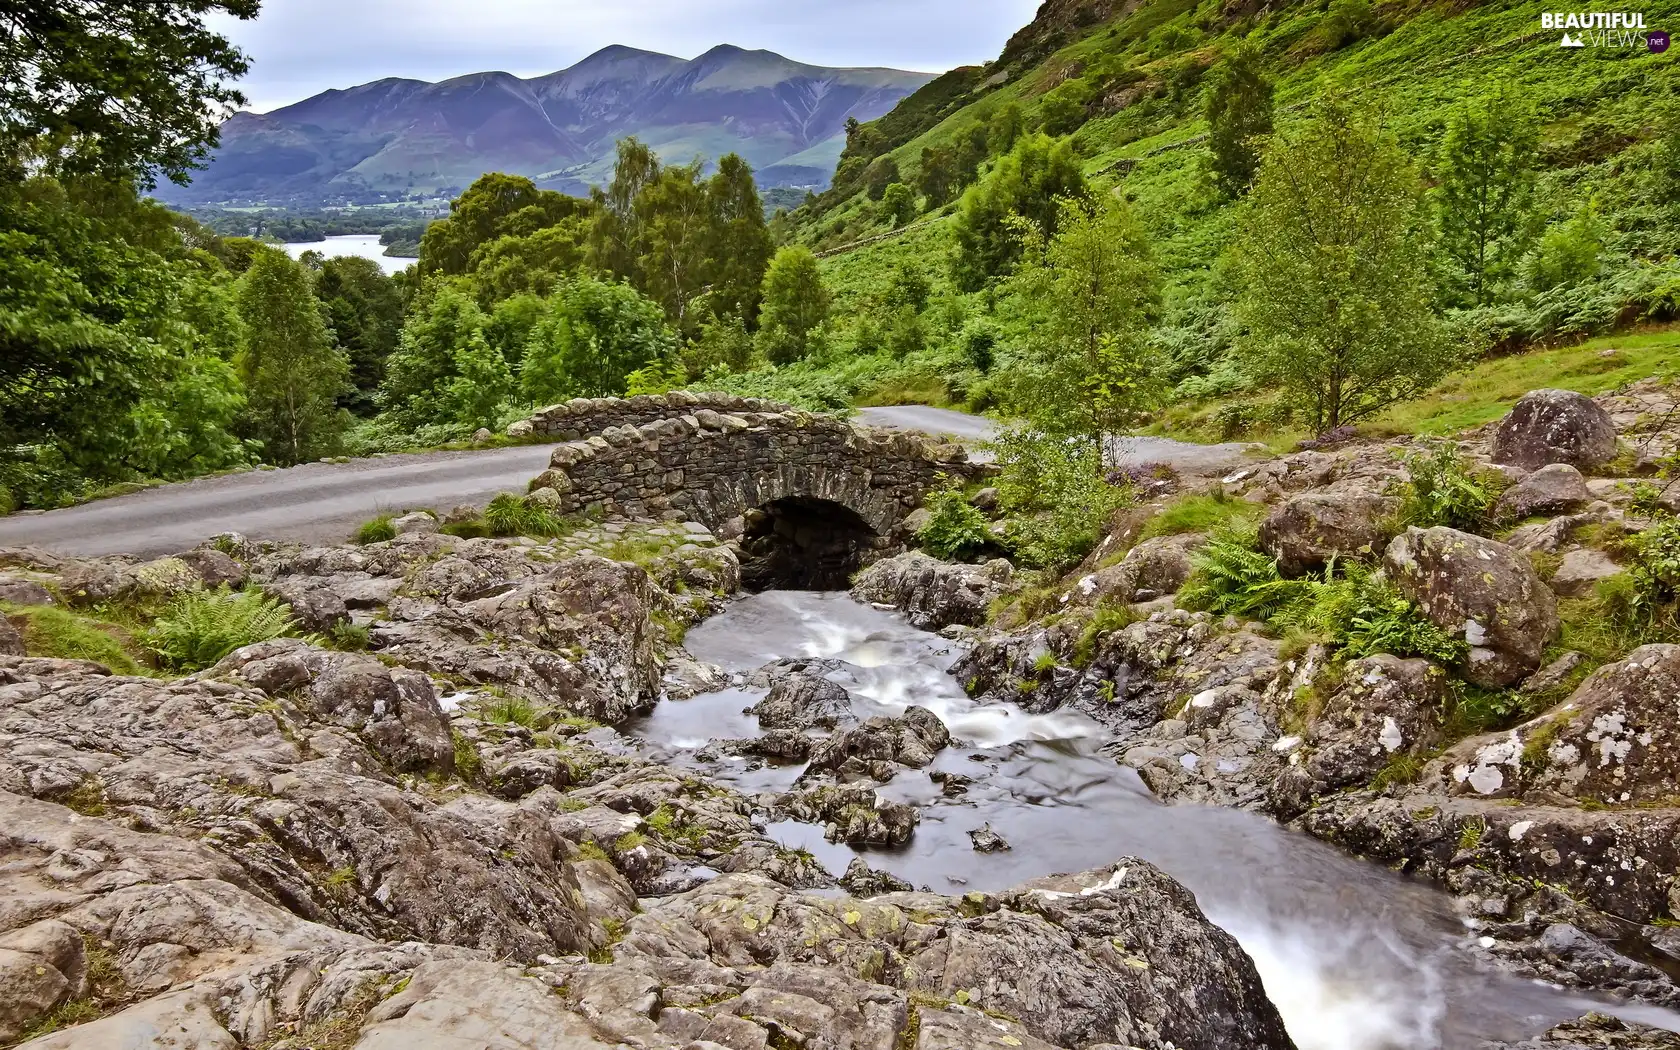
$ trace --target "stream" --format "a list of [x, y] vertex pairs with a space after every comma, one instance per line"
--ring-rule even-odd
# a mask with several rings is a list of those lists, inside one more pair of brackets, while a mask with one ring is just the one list
[[[1046, 874], [1084, 870], [1133, 854], [1155, 864], [1192, 889], [1208, 918], [1235, 936], [1253, 959], [1300, 1050], [1461, 1050], [1486, 1040], [1531, 1038], [1556, 1022], [1598, 1008], [1647, 1024], [1680, 1029], [1680, 1016], [1654, 1007], [1606, 1003], [1482, 967], [1466, 949], [1472, 936], [1443, 894], [1244, 811], [1157, 802], [1133, 772], [1096, 753], [1107, 734], [1096, 722], [1076, 713], [1029, 714], [1009, 704], [976, 704], [946, 671], [960, 653], [953, 643], [840, 593], [771, 591], [747, 597], [687, 633], [686, 649], [736, 675], [736, 687], [659, 705], [653, 714], [625, 728], [668, 763], [700, 769], [747, 792], [787, 790], [803, 768], [718, 757], [704, 746], [712, 739], [758, 736], [755, 718], [741, 712], [764, 694], [741, 686], [745, 673], [787, 656], [837, 661], [832, 677], [853, 693], [856, 715], [899, 714], [910, 703], [929, 708], [948, 724], [954, 740], [930, 768], [902, 770], [880, 793], [921, 807], [922, 821], [908, 845], [890, 849], [857, 849], [824, 841], [822, 827], [788, 821], [769, 826], [768, 833], [787, 846], [809, 849], [836, 876], [854, 856], [934, 892], [994, 891]], [[967, 832], [988, 825], [1012, 845], [1006, 852], [975, 853]], [[928, 775], [938, 769], [974, 778], [965, 794], [947, 798]]]

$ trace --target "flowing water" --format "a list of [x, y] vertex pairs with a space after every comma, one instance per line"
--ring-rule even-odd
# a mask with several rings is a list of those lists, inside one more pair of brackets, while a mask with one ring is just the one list
[[[740, 675], [787, 656], [839, 661], [831, 676], [851, 690], [858, 716], [899, 713], [910, 703], [930, 708], [948, 724], [955, 740], [929, 769], [902, 771], [881, 793], [922, 807], [922, 823], [904, 848], [858, 850], [825, 842], [820, 827], [789, 822], [771, 825], [768, 832], [787, 846], [808, 848], [836, 875], [856, 855], [913, 883], [940, 892], [1003, 889], [1035, 876], [1093, 868], [1129, 854], [1151, 861], [1189, 887], [1210, 919], [1234, 935], [1249, 953], [1301, 1050], [1458, 1050], [1488, 1039], [1523, 1039], [1601, 1004], [1544, 985], [1481, 969], [1465, 949], [1471, 935], [1442, 894], [1243, 811], [1157, 803], [1135, 774], [1096, 753], [1107, 737], [1099, 724], [1074, 713], [1029, 714], [1011, 705], [978, 705], [946, 673], [958, 654], [952, 643], [841, 594], [771, 591], [744, 599], [688, 632], [686, 646], [695, 656]], [[630, 730], [674, 764], [691, 764], [749, 791], [785, 790], [801, 770], [714, 757], [707, 740], [758, 735], [755, 720], [741, 712], [763, 693], [740, 686], [665, 704]], [[1013, 848], [985, 855], [972, 850], [968, 832], [985, 825], [1004, 837]], [[965, 794], [948, 798], [928, 775], [938, 769], [974, 778]], [[1614, 1008], [1629, 1019], [1675, 1028], [1680, 1017], [1654, 1008]]]

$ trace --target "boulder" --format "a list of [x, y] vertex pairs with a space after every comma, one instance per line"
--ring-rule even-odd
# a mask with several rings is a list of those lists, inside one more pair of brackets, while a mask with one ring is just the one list
[[748, 711], [757, 716], [759, 726], [765, 730], [782, 729], [804, 730], [821, 727], [831, 729], [843, 722], [852, 721], [851, 697], [845, 688], [826, 678], [806, 672], [796, 672], [780, 678], [773, 684], [768, 695]]
[[[876, 717], [837, 732], [813, 747], [807, 774], [828, 769], [843, 776], [860, 776], [881, 779], [890, 779], [892, 763], [920, 767], [930, 764], [938, 751], [950, 743], [950, 734], [943, 722], [928, 709], [911, 705], [900, 718]], [[887, 777], [877, 776], [885, 768]]]
[[324, 632], [350, 619], [349, 610], [343, 597], [317, 582], [304, 577], [277, 581], [264, 585], [264, 590], [286, 603], [300, 628], [311, 632]]
[[1657, 644], [1640, 647], [1623, 660], [1603, 667], [1584, 680], [1565, 703], [1515, 729], [1468, 739], [1454, 746], [1433, 764], [1448, 787], [1455, 792], [1495, 797], [1519, 797], [1537, 792], [1608, 806], [1670, 803], [1680, 774], [1680, 730], [1674, 719], [1675, 698], [1680, 696], [1680, 645]]
[[0, 601], [16, 605], [36, 606], [56, 604], [53, 596], [41, 583], [22, 577], [0, 575]]
[[884, 870], [874, 869], [861, 857], [853, 857], [839, 883], [851, 895], [861, 898], [868, 898], [890, 893], [912, 891], [912, 885]]
[[899, 845], [909, 840], [920, 820], [920, 812], [913, 806], [883, 798], [869, 785], [823, 785], [807, 790], [786, 793], [776, 798], [774, 812], [794, 820], [825, 825], [825, 837], [831, 841], [873, 845]]
[[878, 561], [864, 569], [854, 580], [852, 595], [859, 600], [894, 606], [904, 611], [912, 625], [930, 631], [956, 624], [973, 626], [984, 622], [993, 601], [1002, 595], [1014, 572], [1007, 561], [998, 559], [979, 566], [944, 562], [923, 553], [911, 551]]
[[1601, 551], [1590, 548], [1578, 548], [1565, 553], [1561, 562], [1549, 581], [1553, 591], [1560, 597], [1585, 597], [1592, 593], [1600, 581], [1624, 572], [1621, 566]]
[[1505, 520], [1519, 520], [1538, 515], [1554, 515], [1576, 511], [1588, 505], [1593, 499], [1584, 477], [1576, 467], [1566, 463], [1553, 463], [1535, 470], [1504, 491], [1495, 507], [1495, 515]]
[[429, 513], [421, 511], [403, 515], [392, 520], [391, 524], [397, 535], [420, 535], [436, 533], [440, 527], [438, 520]]
[[1386, 572], [1400, 590], [1435, 624], [1465, 640], [1470, 648], [1464, 674], [1471, 682], [1489, 688], [1501, 688], [1515, 684], [1539, 668], [1544, 650], [1559, 628], [1556, 598], [1523, 555], [1502, 543], [1445, 527], [1411, 528], [1388, 544], [1384, 557]]
[[1069, 599], [1089, 603], [1116, 602], [1126, 604], [1151, 600], [1177, 591], [1188, 578], [1192, 570], [1191, 553], [1206, 542], [1206, 537], [1197, 533], [1152, 538], [1137, 544], [1119, 562], [1080, 579]]
[[1498, 425], [1492, 440], [1492, 458], [1494, 462], [1536, 470], [1551, 464], [1568, 464], [1586, 472], [1602, 466], [1617, 456], [1617, 434], [1610, 415], [1592, 400], [1578, 393], [1553, 389], [1543, 389], [1527, 393]]
[[247, 578], [247, 572], [244, 566], [227, 554], [214, 548], [203, 547], [178, 553], [173, 557], [188, 566], [197, 576], [204, 586], [213, 589], [224, 586], [236, 588], [243, 586]]
[[1388, 534], [1385, 523], [1399, 505], [1393, 498], [1367, 493], [1310, 493], [1294, 496], [1274, 508], [1259, 527], [1260, 546], [1278, 560], [1280, 570], [1287, 575], [1296, 575], [1322, 567], [1333, 558], [1372, 557]]

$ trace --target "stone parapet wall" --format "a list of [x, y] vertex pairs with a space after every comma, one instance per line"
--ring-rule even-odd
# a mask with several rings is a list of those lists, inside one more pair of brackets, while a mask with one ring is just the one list
[[688, 414], [704, 409], [727, 413], [777, 413], [789, 411], [791, 406], [778, 402], [715, 392], [674, 391], [665, 394], [636, 396], [628, 398], [578, 398], [541, 409], [527, 419], [512, 424], [507, 430], [510, 437], [550, 437], [565, 441], [577, 441], [614, 427], [641, 427], [662, 419]]
[[774, 501], [792, 499], [829, 501], [850, 509], [880, 537], [891, 536], [927, 493], [948, 477], [966, 477], [975, 469], [960, 446], [936, 442], [915, 434], [857, 426], [836, 418], [792, 410], [781, 412], [724, 412], [702, 408], [637, 426], [610, 427], [598, 434], [555, 447], [550, 468], [533, 482], [533, 488], [554, 488], [565, 510], [600, 513], [610, 517], [692, 519], [716, 528]]

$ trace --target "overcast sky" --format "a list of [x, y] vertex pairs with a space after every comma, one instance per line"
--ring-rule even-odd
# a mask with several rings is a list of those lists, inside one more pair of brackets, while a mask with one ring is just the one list
[[472, 72], [499, 69], [526, 77], [562, 69], [605, 45], [617, 43], [690, 58], [719, 43], [774, 50], [796, 60], [822, 65], [879, 66], [934, 72], [995, 58], [1010, 34], [1031, 20], [1037, 0], [267, 0], [258, 20], [242, 23], [227, 18], [216, 23], [253, 61], [243, 87], [253, 109], [264, 112], [330, 88], [346, 87], [389, 76], [434, 80]]

